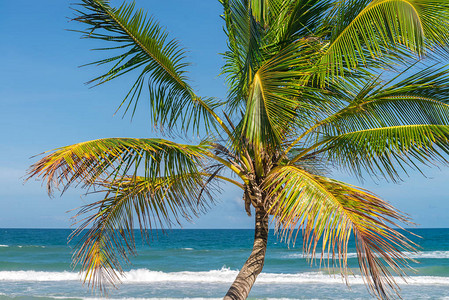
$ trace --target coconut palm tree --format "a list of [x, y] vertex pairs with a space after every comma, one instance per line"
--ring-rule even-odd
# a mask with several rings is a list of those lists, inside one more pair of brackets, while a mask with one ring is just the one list
[[[244, 206], [248, 215], [255, 214], [255, 234], [253, 250], [224, 299], [245, 299], [263, 267], [267, 244], [269, 217], [284, 241], [293, 241], [301, 229], [305, 252], [313, 258], [325, 259], [331, 267], [339, 268], [347, 280], [347, 252], [349, 239], [355, 240], [360, 270], [370, 291], [379, 298], [393, 298], [399, 290], [392, 274], [404, 275], [408, 262], [405, 252], [413, 249], [413, 245], [396, 227], [409, 219], [370, 191], [330, 178], [330, 170], [338, 168], [348, 171], [357, 177], [370, 176], [399, 180], [404, 171], [446, 162], [449, 151], [449, 68], [436, 66], [420, 69], [415, 64], [425, 58], [434, 59], [444, 55], [449, 39], [449, 2], [445, 0], [220, 0], [228, 43], [223, 70], [229, 89], [227, 99], [199, 96], [189, 84], [185, 51], [156, 21], [129, 3], [113, 9], [106, 0], [84, 0], [75, 8], [77, 21], [86, 27], [80, 31], [86, 38], [105, 41], [106, 48], [100, 50], [111, 54], [94, 64], [110, 66], [110, 70], [90, 82], [98, 86], [132, 71], [137, 78], [122, 103], [126, 111], [134, 112], [138, 101], [146, 97], [150, 103], [152, 122], [163, 132], [203, 136], [199, 144], [182, 144], [163, 139], [107, 138], [66, 146], [52, 151], [30, 167], [29, 176], [45, 179], [49, 193], [60, 186], [65, 190], [74, 183], [105, 193], [103, 198], [82, 208], [79, 215], [85, 216], [79, 230], [81, 240], [74, 261], [81, 264], [87, 280], [95, 287], [102, 289], [107, 282], [116, 283], [122, 270], [121, 263], [135, 253], [134, 227], [139, 226], [143, 236], [147, 237], [151, 228], [167, 226], [199, 215], [213, 204], [218, 182], [226, 182], [242, 189]], [[150, 93], [140, 93], [148, 88]]]

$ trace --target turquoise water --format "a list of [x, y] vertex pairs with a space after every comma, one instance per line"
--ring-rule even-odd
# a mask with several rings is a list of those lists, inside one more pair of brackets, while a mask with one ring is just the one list
[[[248, 256], [252, 246], [253, 230], [172, 230], [163, 234], [159, 231], [149, 246], [139, 243], [138, 256], [131, 259], [132, 265], [125, 267], [125, 276], [117, 289], [109, 289], [108, 299], [218, 299], [222, 298]], [[73, 243], [67, 245], [67, 238], [71, 231], [63, 229], [0, 229], [0, 299], [91, 299], [100, 298], [82, 283], [76, 269], [71, 267], [71, 259]], [[250, 295], [254, 299], [371, 299], [359, 275], [350, 277], [350, 290], [342, 281], [338, 275], [330, 275], [327, 271], [311, 265], [302, 254], [302, 244], [298, 243], [294, 248], [281, 243], [276, 236], [270, 234], [265, 266]], [[423, 238], [412, 238], [422, 246], [419, 253], [409, 255], [419, 262], [412, 264], [417, 273], [410, 273], [408, 284], [400, 283], [402, 298], [407, 299], [449, 299], [449, 229], [415, 229], [411, 231]], [[355, 270], [357, 266], [355, 251], [352, 246], [349, 252], [349, 264]]]

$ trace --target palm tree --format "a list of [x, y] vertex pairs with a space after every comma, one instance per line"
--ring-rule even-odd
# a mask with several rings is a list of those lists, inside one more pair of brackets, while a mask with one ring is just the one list
[[76, 20], [87, 27], [80, 32], [87, 38], [105, 41], [109, 48], [100, 49], [112, 54], [94, 64], [111, 66], [108, 72], [90, 81], [98, 86], [133, 70], [137, 78], [122, 103], [126, 111], [134, 112], [143, 88], [148, 88], [152, 121], [162, 132], [203, 135], [200, 144], [193, 145], [152, 138], [111, 138], [89, 141], [53, 150], [30, 168], [29, 176], [46, 180], [49, 193], [61, 186], [65, 189], [75, 183], [104, 193], [104, 199], [86, 205], [80, 212], [84, 219], [77, 233], [82, 236], [75, 257], [90, 284], [100, 289], [107, 283], [118, 282], [122, 263], [135, 253], [134, 227], [139, 225], [143, 237], [147, 237], [151, 228], [168, 226], [201, 214], [213, 203], [217, 185], [221, 181], [241, 187], [247, 215], [255, 214], [255, 237], [252, 251], [224, 299], [245, 299], [263, 267], [267, 243], [269, 216], [284, 241], [293, 242], [301, 229], [305, 253], [327, 260], [330, 266], [338, 267], [347, 280], [347, 250], [349, 239], [355, 239], [360, 270], [370, 291], [379, 298], [388, 299], [399, 292], [392, 274], [404, 275], [409, 262], [404, 252], [413, 250], [413, 243], [394, 228], [409, 219], [386, 202], [367, 190], [330, 178], [330, 171], [338, 167], [359, 177], [372, 176], [398, 181], [402, 172], [422, 166], [448, 162], [445, 155], [449, 153], [449, 68], [434, 66], [416, 71], [420, 61], [444, 56], [449, 39], [449, 1], [442, 0], [221, 0], [228, 46], [222, 71], [230, 88], [226, 101], [197, 95], [189, 84], [185, 51], [157, 22], [129, 3], [113, 9], [106, 0], [83, 0], [76, 8]]

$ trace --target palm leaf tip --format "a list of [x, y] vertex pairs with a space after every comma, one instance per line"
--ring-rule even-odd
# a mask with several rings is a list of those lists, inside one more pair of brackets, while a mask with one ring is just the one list
[[416, 251], [414, 243], [393, 227], [399, 227], [396, 222], [410, 224], [409, 219], [386, 202], [369, 192], [360, 188], [334, 180], [312, 174], [293, 166], [286, 166], [275, 169], [267, 178], [265, 184], [265, 189], [272, 199], [267, 208], [270, 214], [274, 216], [277, 227], [285, 240], [296, 239], [297, 231], [302, 227], [303, 233], [304, 251], [314, 260], [316, 252], [321, 253], [321, 260], [327, 258], [327, 264], [333, 267], [339, 267], [346, 281], [348, 272], [347, 260], [348, 244], [352, 234], [355, 241], [361, 274], [372, 293], [382, 299], [388, 299], [394, 294], [398, 295], [398, 286], [392, 274], [395, 273], [402, 277], [406, 275], [402, 268], [409, 268], [409, 261], [407, 253]]

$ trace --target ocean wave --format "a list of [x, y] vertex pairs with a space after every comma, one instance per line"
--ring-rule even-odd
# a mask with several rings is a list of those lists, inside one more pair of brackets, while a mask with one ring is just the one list
[[444, 259], [448, 259], [449, 257], [449, 251], [424, 251], [426, 252], [410, 253], [409, 257], [418, 259], [421, 258], [429, 258]]
[[0, 248], [8, 248], [12, 247], [23, 248], [46, 248], [46, 246], [38, 245], [6, 245], [0, 244]]
[[[449, 251], [421, 251], [423, 252], [418, 252], [414, 253], [410, 252], [402, 252], [408, 257], [414, 259], [449, 259]], [[309, 258], [312, 256], [299, 253], [295, 253], [293, 254], [283, 255], [282, 258]], [[351, 252], [347, 254], [347, 258], [357, 258], [357, 253], [356, 253]], [[320, 254], [318, 254], [314, 257], [319, 258]], [[327, 258], [327, 254], [325, 254], [325, 258]]]
[[18, 245], [15, 247], [22, 248], [46, 248], [45, 246], [37, 245]]
[[[190, 271], [170, 272], [154, 271], [146, 269], [136, 269], [125, 272], [121, 280], [123, 284], [144, 283], [178, 282], [197, 283], [232, 283], [239, 271], [227, 268], [223, 268], [219, 270], [215, 270], [194, 272]], [[257, 280], [258, 284], [311, 284], [315, 283], [338, 284], [344, 284], [343, 279], [337, 275], [330, 275], [320, 272], [304, 272], [306, 273], [287, 274], [261, 273]], [[0, 271], [0, 281], [67, 281], [80, 280], [83, 276], [77, 273], [65, 271], [61, 272], [25, 271]], [[413, 285], [449, 285], [449, 277], [423, 276], [412, 276], [407, 279], [407, 283]], [[363, 279], [359, 276], [349, 276], [349, 283], [354, 285], [363, 284]], [[396, 278], [399, 284], [403, 283], [402, 278]]]
[[65, 271], [63, 272], [56, 272], [34, 271], [0, 271], [0, 281], [67, 281], [78, 280], [81, 278], [79, 273]]

